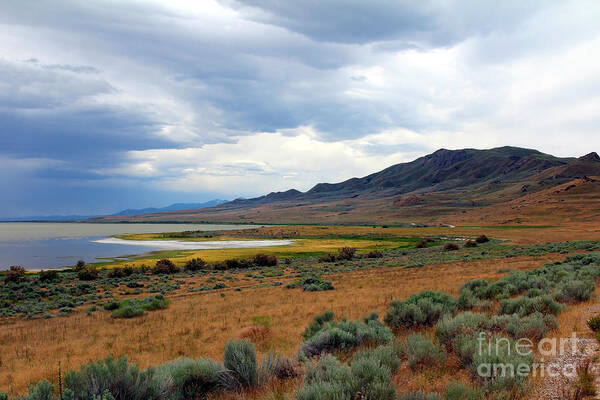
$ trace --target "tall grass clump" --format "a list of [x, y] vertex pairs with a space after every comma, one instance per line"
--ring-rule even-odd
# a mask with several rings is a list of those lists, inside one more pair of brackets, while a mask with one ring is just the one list
[[245, 389], [256, 387], [258, 383], [258, 370], [256, 354], [254, 344], [247, 339], [240, 340], [231, 340], [226, 343], [224, 358], [224, 366], [235, 379], [240, 388]]
[[385, 323], [392, 329], [407, 329], [422, 326], [431, 326], [437, 322], [442, 316], [452, 313], [456, 310], [456, 301], [449, 295], [442, 292], [428, 291], [424, 291], [420, 293], [411, 295], [407, 300], [403, 301], [396, 300], [391, 302], [384, 319]]

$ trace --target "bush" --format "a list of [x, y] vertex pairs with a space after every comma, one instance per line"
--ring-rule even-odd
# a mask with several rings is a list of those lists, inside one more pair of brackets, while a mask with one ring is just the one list
[[[469, 367], [473, 375], [483, 381], [483, 387], [488, 390], [495, 391], [500, 391], [515, 392], [524, 390], [527, 376], [517, 373], [525, 365], [530, 367], [533, 362], [533, 355], [531, 354], [525, 356], [519, 355], [515, 342], [508, 338], [496, 336], [491, 337], [491, 345], [484, 344], [473, 354], [471, 363]], [[501, 366], [501, 368], [494, 368], [494, 366]]]
[[544, 314], [551, 314], [555, 315], [562, 311], [563, 307], [560, 303], [556, 302], [550, 295], [544, 295], [531, 298], [522, 296], [517, 298], [504, 300], [500, 301], [498, 313], [499, 315], [506, 314], [517, 314], [520, 316], [524, 316], [538, 312]]
[[557, 324], [556, 319], [552, 314], [545, 315], [536, 312], [527, 316], [520, 317], [516, 314], [509, 315], [495, 316], [490, 320], [490, 329], [499, 331], [503, 331], [514, 339], [527, 338], [538, 341], [545, 337], [548, 331], [556, 328]]
[[413, 334], [409, 336], [404, 344], [404, 353], [407, 357], [410, 368], [414, 370], [426, 367], [430, 367], [444, 363], [446, 358], [446, 351], [438, 344], [433, 342], [428, 338], [420, 334]]
[[587, 320], [587, 324], [590, 329], [595, 332], [596, 332], [600, 331], [600, 315], [597, 315]]
[[384, 319], [385, 323], [392, 329], [411, 328], [419, 326], [430, 326], [437, 322], [443, 315], [453, 312], [456, 308], [456, 301], [450, 296], [442, 292], [424, 291], [420, 293], [412, 295], [405, 301], [392, 301], [388, 309]]
[[231, 340], [225, 344], [224, 366], [236, 380], [239, 386], [245, 389], [257, 386], [258, 380], [258, 373], [255, 347], [250, 341], [246, 339], [240, 340]]
[[305, 329], [302, 336], [306, 341], [312, 337], [324, 328], [326, 324], [334, 321], [334, 313], [331, 311], [326, 311], [322, 314], [317, 314], [313, 319], [309, 325]]
[[402, 351], [399, 346], [394, 343], [390, 344], [382, 345], [372, 349], [366, 349], [356, 352], [353, 358], [353, 362], [354, 362], [360, 359], [369, 358], [375, 359], [382, 365], [386, 366], [393, 374], [397, 371], [400, 365], [400, 356]]
[[189, 260], [185, 263], [184, 268], [187, 271], [196, 271], [204, 269], [206, 267], [206, 263], [203, 259], [199, 258], [195, 258], [190, 260]]
[[352, 260], [356, 252], [356, 248], [350, 247], [344, 247], [340, 249], [339, 250], [337, 257], [338, 260]]
[[428, 244], [429, 243], [425, 240], [422, 240], [418, 242], [415, 246], [415, 247], [420, 249], [421, 248], [426, 248]]
[[153, 274], [173, 274], [181, 271], [180, 270], [177, 266], [175, 266], [173, 262], [168, 259], [163, 259], [156, 262], [155, 266], [152, 270]]
[[354, 361], [350, 367], [341, 363], [334, 356], [326, 356], [316, 362], [308, 363], [302, 386], [297, 393], [297, 400], [363, 399], [374, 400], [394, 400], [396, 394], [391, 386], [391, 375], [389, 369], [374, 359], [364, 358]]
[[107, 274], [107, 277], [110, 278], [116, 279], [125, 277], [125, 273], [123, 269], [124, 268], [117, 267], [113, 267], [115, 268], [110, 269]]
[[88, 266], [81, 268], [78, 272], [78, 279], [86, 281], [96, 280], [98, 278], [99, 274], [97, 268], [93, 266]]
[[445, 244], [443, 248], [446, 251], [454, 251], [459, 250], [459, 245], [455, 243], [449, 242]]
[[282, 380], [296, 378], [300, 374], [296, 363], [289, 358], [284, 356], [275, 355], [271, 350], [262, 360], [258, 372], [259, 382], [260, 386], [268, 383], [273, 379], [277, 379]]
[[473, 248], [478, 246], [478, 243], [475, 241], [471, 240], [467, 240], [464, 245], [465, 248]]
[[84, 260], [79, 260], [75, 265], [75, 270], [78, 271], [84, 268], [86, 264]]
[[316, 275], [311, 275], [307, 277], [302, 278], [287, 285], [286, 287], [291, 289], [292, 288], [302, 287], [303, 290], [312, 292], [317, 291], [322, 291], [333, 290], [335, 289], [333, 285], [330, 281], [323, 280], [320, 276]]
[[[151, 296], [141, 300], [135, 299], [125, 299], [120, 301], [117, 308], [112, 312], [111, 317], [116, 318], [131, 318], [144, 315], [146, 311], [153, 311], [166, 308], [170, 302], [160, 294], [155, 296]], [[109, 307], [113, 307], [111, 304]]]
[[38, 384], [34, 386], [30, 386], [28, 389], [28, 394], [20, 400], [55, 400], [54, 393], [54, 388], [52, 384], [46, 380], [41, 380]]
[[65, 399], [86, 400], [103, 397], [107, 392], [116, 400], [164, 400], [172, 391], [170, 379], [163, 379], [155, 374], [154, 368], [142, 371], [134, 364], [130, 364], [124, 356], [116, 361], [109, 356], [106, 360], [87, 364], [78, 371], [72, 371], [66, 374], [64, 381], [70, 397], [65, 392]]
[[586, 301], [590, 299], [595, 286], [593, 281], [584, 282], [580, 280], [574, 280], [563, 283], [560, 287], [556, 296], [557, 300], [567, 303], [573, 303]]
[[323, 319], [333, 318], [332, 314], [318, 316], [322, 322], [313, 321], [309, 326], [303, 336], [307, 339], [302, 344], [299, 351], [300, 358], [319, 356], [324, 353], [331, 353], [335, 351], [346, 350], [350, 350], [358, 346], [365, 344], [387, 344], [393, 337], [392, 332], [383, 325], [379, 320], [370, 318], [365, 321], [350, 321], [342, 320], [337, 322], [331, 321], [324, 321]]
[[478, 389], [464, 384], [462, 383], [456, 382], [449, 385], [443, 400], [479, 400], [484, 399], [484, 394]]
[[53, 270], [41, 270], [38, 275], [40, 281], [43, 282], [53, 282], [58, 281], [60, 280], [60, 276], [58, 272], [59, 271]]
[[278, 260], [276, 256], [274, 255], [260, 254], [258, 254], [253, 257], [252, 261], [255, 265], [260, 266], [274, 266], [278, 265]]
[[476, 243], [482, 244], [485, 243], [489, 242], [489, 238], [485, 235], [480, 235], [475, 239]]
[[166, 381], [171, 380], [174, 387], [173, 400], [182, 400], [204, 398], [211, 393], [222, 390], [221, 379], [226, 372], [224, 367], [221, 364], [209, 359], [203, 358], [196, 360], [186, 359], [178, 359], [162, 365], [157, 368], [157, 375], [161, 377]]
[[9, 270], [7, 271], [5, 275], [4, 280], [5, 283], [9, 283], [11, 282], [16, 283], [23, 282], [27, 280], [25, 276], [26, 272], [26, 271], [23, 267], [19, 266], [10, 266]]
[[474, 335], [482, 331], [488, 330], [488, 318], [486, 315], [468, 312], [458, 313], [455, 317], [447, 315], [440, 321], [437, 324], [435, 328], [435, 335], [440, 342], [446, 345], [450, 345], [459, 335]]
[[319, 257], [318, 260], [320, 262], [335, 262], [337, 259], [335, 255], [330, 253], [329, 253]]
[[381, 258], [383, 257], [383, 253], [379, 251], [370, 251], [370, 252], [366, 254], [366, 258], [371, 258], [369, 259], [377, 258]]

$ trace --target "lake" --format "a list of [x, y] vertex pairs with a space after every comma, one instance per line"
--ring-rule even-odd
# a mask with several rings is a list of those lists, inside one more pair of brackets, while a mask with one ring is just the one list
[[227, 230], [259, 227], [255, 225], [180, 224], [116, 224], [8, 222], [0, 224], [0, 271], [12, 265], [20, 265], [29, 269], [54, 268], [74, 265], [80, 258], [88, 263], [158, 250], [251, 247], [263, 247], [288, 244], [288, 241], [232, 241], [219, 243], [215, 241], [194, 243], [174, 241], [154, 241], [145, 243], [141, 241], [125, 241], [109, 237], [120, 234], [153, 233], [200, 230], [205, 231]]

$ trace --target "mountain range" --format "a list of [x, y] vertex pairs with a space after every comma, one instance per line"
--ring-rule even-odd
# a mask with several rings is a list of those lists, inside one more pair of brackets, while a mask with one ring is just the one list
[[505, 206], [512, 201], [555, 189], [567, 184], [589, 186], [592, 199], [599, 183], [594, 177], [600, 177], [600, 158], [596, 152], [577, 158], [560, 158], [536, 150], [513, 147], [500, 147], [487, 150], [466, 149], [456, 150], [442, 149], [411, 162], [398, 164], [361, 178], [353, 178], [337, 183], [319, 183], [306, 192], [293, 189], [282, 192], [273, 192], [253, 199], [240, 199], [207, 208], [101, 218], [96, 220], [156, 221], [290, 223], [383, 223], [430, 222], [465, 220], [471, 215], [480, 215], [482, 209]]
[[[157, 208], [127, 209], [114, 214], [108, 216], [124, 216], [172, 211], [187, 209], [199, 209], [216, 206], [226, 202], [228, 200], [215, 199], [201, 203], [175, 203], [165, 207]], [[67, 221], [74, 221], [85, 220], [93, 218], [101, 218], [104, 216], [98, 215], [41, 215], [39, 216], [13, 217], [0, 218], [0, 221], [8, 222], [29, 221], [34, 221], [47, 222], [54, 221], [58, 222]]]

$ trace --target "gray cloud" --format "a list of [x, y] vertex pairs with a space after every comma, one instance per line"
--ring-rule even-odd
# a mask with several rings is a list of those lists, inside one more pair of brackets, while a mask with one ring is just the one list
[[[219, 2], [84, 2], [72, 0], [3, 3], [0, 26], [0, 155], [15, 164], [10, 173], [21, 178], [10, 181], [16, 191], [32, 191], [32, 182], [52, 182], [56, 186], [118, 187], [109, 171], [129, 163], [132, 151], [174, 150], [237, 143], [260, 132], [281, 132], [291, 144], [302, 127], [311, 127], [310, 139], [340, 151], [395, 161], [394, 154], [425, 153], [436, 147], [520, 144], [545, 150], [574, 151], [585, 145], [565, 145], [559, 130], [580, 138], [595, 134], [597, 115], [586, 111], [595, 104], [600, 63], [591, 50], [600, 34], [597, 22], [600, 12], [596, 2], [510, 1], [498, 3], [463, 1], [327, 1], [223, 0]], [[256, 177], [256, 186], [278, 173], [278, 164], [267, 159], [223, 160], [228, 152], [222, 145], [211, 161], [211, 171]], [[175, 178], [187, 169], [202, 171], [203, 160], [193, 158], [161, 168], [151, 156], [135, 170], [138, 176], [118, 175], [118, 181], [142, 188], [154, 179], [144, 175]], [[54, 160], [42, 169], [28, 169], [13, 160]], [[339, 179], [332, 167], [323, 166], [318, 180]], [[380, 134], [387, 140], [358, 144], [361, 138]], [[289, 176], [295, 165], [285, 169]], [[198, 194], [208, 190], [199, 186]]]

